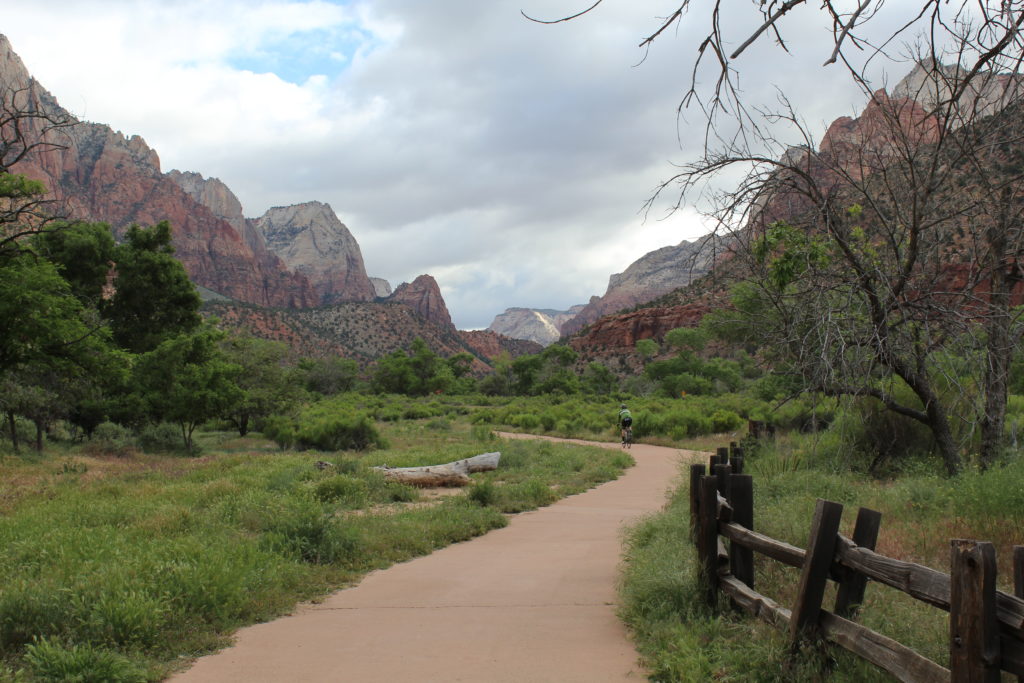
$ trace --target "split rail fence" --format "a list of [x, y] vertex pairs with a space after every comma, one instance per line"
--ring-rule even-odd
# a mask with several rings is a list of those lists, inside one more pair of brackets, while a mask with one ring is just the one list
[[[752, 477], [743, 473], [742, 449], [720, 447], [708, 465], [690, 465], [691, 534], [696, 545], [705, 600], [713, 608], [717, 607], [719, 591], [731, 598], [732, 604], [788, 632], [794, 651], [801, 642], [825, 640], [850, 651], [904, 681], [999, 682], [1004, 670], [1024, 683], [1024, 545], [1013, 550], [1014, 596], [996, 589], [996, 554], [992, 543], [960, 539], [951, 541], [951, 571], [949, 575], [924, 566], [883, 556], [874, 552], [882, 514], [860, 507], [851, 540], [839, 533], [842, 504], [818, 499], [806, 550], [755, 532]], [[908, 647], [855, 622], [869, 579], [903, 592], [920, 601], [949, 612], [949, 670]], [[794, 605], [790, 610], [754, 590], [754, 558], [756, 553], [802, 570]], [[838, 583], [835, 605], [830, 612], [822, 607], [827, 580]]]

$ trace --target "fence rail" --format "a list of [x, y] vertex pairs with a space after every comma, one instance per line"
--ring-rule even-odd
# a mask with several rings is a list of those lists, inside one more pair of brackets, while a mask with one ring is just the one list
[[[696, 545], [705, 601], [715, 609], [719, 592], [726, 594], [734, 605], [788, 632], [793, 649], [806, 640], [824, 639], [850, 651], [904, 681], [1000, 682], [1002, 670], [1016, 675], [1024, 683], [1024, 545], [1013, 550], [1014, 596], [996, 589], [996, 554], [992, 543], [961, 539], [951, 540], [951, 570], [949, 574], [874, 552], [882, 514], [860, 507], [851, 539], [838, 533], [843, 507], [840, 503], [818, 499], [812, 520], [808, 548], [803, 549], [754, 531], [753, 479], [743, 471], [742, 448], [720, 448], [707, 464], [690, 465], [691, 536]], [[869, 580], [886, 585], [950, 613], [949, 670], [908, 647], [855, 622]], [[754, 555], [761, 555], [802, 570], [794, 605], [788, 609], [754, 590]], [[828, 580], [838, 583], [835, 605], [830, 612], [821, 605]]]

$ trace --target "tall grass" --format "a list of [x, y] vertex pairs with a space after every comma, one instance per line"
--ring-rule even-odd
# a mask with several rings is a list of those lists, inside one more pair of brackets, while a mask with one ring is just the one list
[[[250, 436], [245, 451], [228, 441], [221, 450], [207, 446], [204, 458], [136, 455], [113, 459], [66, 452], [40, 458], [8, 458], [0, 461], [6, 510], [0, 520], [0, 652], [0, 679], [137, 681], [162, 679], [179, 660], [221, 648], [232, 629], [287, 612], [299, 600], [310, 599], [349, 582], [363, 574], [506, 525], [506, 512], [532, 508], [614, 477], [629, 463], [619, 452], [539, 443], [486, 443], [487, 450], [503, 450], [502, 464], [498, 471], [472, 477], [496, 493], [490, 501], [459, 495], [424, 501], [419, 491], [387, 480], [371, 466], [435, 464], [478, 454], [482, 445], [464, 424], [440, 431], [418, 422], [398, 422], [385, 432], [399, 447], [360, 457], [349, 453], [282, 453]], [[330, 463], [322, 470], [312, 466], [318, 459]]]

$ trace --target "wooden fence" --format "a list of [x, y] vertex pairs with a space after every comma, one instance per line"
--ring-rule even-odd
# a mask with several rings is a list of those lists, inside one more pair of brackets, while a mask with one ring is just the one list
[[[851, 540], [838, 532], [843, 505], [819, 499], [811, 523], [808, 549], [802, 549], [755, 532], [752, 477], [743, 473], [742, 449], [721, 447], [707, 465], [690, 465], [691, 534], [696, 545], [705, 599], [715, 609], [719, 591], [728, 595], [734, 605], [788, 632], [794, 650], [801, 642], [821, 639], [839, 645], [905, 681], [999, 682], [1002, 670], [1014, 674], [1024, 683], [1024, 546], [1015, 546], [1013, 559], [1015, 596], [996, 590], [996, 554], [992, 543], [958, 539], [951, 541], [951, 571], [948, 575], [924, 566], [879, 555], [874, 550], [881, 519], [880, 513], [860, 508]], [[907, 647], [855, 622], [869, 578], [950, 613], [949, 644], [949, 670]], [[794, 605], [789, 610], [754, 590], [754, 553], [802, 569]], [[822, 607], [827, 580], [838, 583], [836, 602], [831, 612]]]

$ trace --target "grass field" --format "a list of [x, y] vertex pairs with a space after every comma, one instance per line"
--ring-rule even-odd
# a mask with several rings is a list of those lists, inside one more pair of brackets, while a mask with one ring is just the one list
[[[402, 561], [507, 524], [506, 514], [532, 509], [618, 476], [632, 461], [622, 452], [538, 442], [494, 440], [488, 429], [452, 419], [434, 418], [391, 421], [381, 426], [390, 448], [366, 453], [283, 452], [258, 436], [241, 439], [226, 432], [201, 433], [202, 457], [190, 458], [129, 451], [117, 456], [90, 455], [81, 447], [54, 446], [42, 456], [8, 454], [0, 460], [0, 609], [0, 680], [158, 681], [189, 658], [223, 647], [234, 628], [286, 613], [299, 601], [313, 599], [353, 582], [368, 571]], [[442, 496], [389, 482], [370, 467], [384, 463], [394, 466], [437, 464], [500, 449], [501, 467], [493, 472], [472, 475], [473, 485], [453, 495]], [[313, 465], [321, 459], [332, 464], [321, 471]]]

